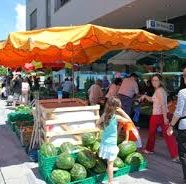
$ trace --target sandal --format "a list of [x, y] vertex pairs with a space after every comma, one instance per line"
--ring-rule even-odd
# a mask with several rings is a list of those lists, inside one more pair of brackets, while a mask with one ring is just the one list
[[145, 149], [142, 151], [144, 154], [153, 154], [154, 152], [149, 151]]
[[180, 164], [181, 163], [179, 158], [174, 158], [173, 157], [172, 162]]

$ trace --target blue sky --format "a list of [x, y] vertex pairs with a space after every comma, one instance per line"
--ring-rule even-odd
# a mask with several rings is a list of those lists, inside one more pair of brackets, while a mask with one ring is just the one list
[[25, 8], [26, 0], [5, 0], [1, 2], [0, 11], [0, 40], [5, 40], [8, 35], [8, 33], [15, 31], [20, 31], [25, 30], [26, 20], [26, 10]]

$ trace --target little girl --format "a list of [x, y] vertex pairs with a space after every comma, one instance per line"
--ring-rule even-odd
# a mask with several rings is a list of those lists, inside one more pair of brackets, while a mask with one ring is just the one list
[[[102, 127], [104, 130], [102, 136], [101, 144], [100, 148], [99, 157], [100, 157], [107, 160], [107, 170], [109, 178], [109, 184], [113, 184], [113, 169], [114, 161], [117, 157], [118, 151], [119, 153], [119, 148], [117, 147], [118, 127], [118, 122], [126, 122], [131, 121], [128, 116], [121, 108], [121, 103], [119, 99], [114, 97], [110, 97], [107, 101], [105, 108], [104, 114], [101, 117], [98, 123], [98, 125]], [[122, 111], [122, 115], [120, 115], [121, 113]]]

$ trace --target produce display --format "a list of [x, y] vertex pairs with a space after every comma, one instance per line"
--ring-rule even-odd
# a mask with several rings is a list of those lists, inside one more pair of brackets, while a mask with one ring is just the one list
[[46, 143], [42, 144], [42, 145], [40, 149], [41, 154], [46, 157], [50, 157], [58, 155], [57, 154], [57, 150], [53, 144], [49, 143]]
[[126, 157], [125, 162], [126, 164], [131, 165], [138, 165], [144, 161], [144, 157], [142, 156], [143, 155], [137, 152], [133, 152], [135, 153], [132, 153]]
[[118, 157], [117, 157], [115, 161], [114, 162], [114, 167], [120, 168], [124, 167], [125, 164], [124, 163], [122, 159]]
[[[106, 172], [107, 164], [106, 160], [102, 160], [102, 159], [98, 157], [99, 150], [100, 144], [100, 132], [98, 136], [94, 133], [87, 133], [82, 135], [83, 145], [79, 146], [75, 146], [70, 143], [63, 143], [59, 148], [55, 148], [52, 144], [46, 143], [41, 146], [40, 153], [46, 157], [55, 156], [59, 149], [57, 157], [56, 155], [56, 160], [54, 165], [52, 173], [49, 173], [50, 183], [56, 184], [60, 184], [73, 182], [78, 181], [78, 182], [95, 175], [103, 174]], [[144, 162], [144, 158], [140, 153], [136, 152], [137, 148], [135, 143], [130, 141], [130, 142], [123, 144], [118, 145], [120, 151], [119, 152], [118, 156], [114, 162], [114, 166], [121, 170], [127, 166], [140, 166]]]
[[93, 133], [87, 133], [83, 135], [82, 138], [82, 142], [84, 146], [88, 146], [94, 144], [96, 141], [96, 135]]
[[120, 144], [118, 145], [119, 149], [119, 157], [124, 158], [137, 150], [137, 146], [136, 146], [135, 142], [130, 141], [126, 144]]
[[52, 181], [56, 184], [65, 184], [70, 182], [71, 180], [71, 176], [69, 172], [68, 171], [60, 170], [53, 170], [51, 175]]
[[72, 181], [81, 180], [85, 179], [87, 176], [87, 172], [84, 166], [81, 165], [77, 163], [75, 164], [74, 165], [71, 171], [70, 171], [72, 179]]
[[56, 162], [56, 166], [60, 169], [62, 169], [67, 170], [72, 169], [73, 165], [75, 164], [75, 160], [70, 154], [66, 153], [61, 153], [63, 154], [60, 154]]
[[96, 155], [92, 152], [89, 150], [85, 150], [83, 151], [78, 153], [77, 161], [87, 169], [89, 169], [93, 168], [96, 164]]
[[106, 172], [106, 164], [102, 159], [98, 158], [96, 160], [96, 164], [94, 168], [93, 169], [94, 172], [100, 174]]
[[74, 149], [74, 145], [72, 143], [66, 142], [62, 144], [61, 145], [59, 149], [61, 154], [62, 153], [66, 152], [71, 153]]
[[19, 138], [21, 143], [23, 147], [28, 147], [30, 143], [32, 135], [33, 128], [34, 122], [34, 120], [32, 112], [32, 107], [27, 105], [20, 105], [16, 107], [15, 110], [8, 114], [8, 118], [7, 123], [10, 127], [12, 131], [16, 133], [17, 137]]
[[19, 122], [17, 121], [21, 122], [22, 121], [33, 122], [32, 108], [29, 106], [19, 105], [21, 106], [16, 107], [15, 111], [8, 114], [8, 122]]
[[18, 105], [20, 106], [16, 107], [15, 111], [18, 112], [26, 113], [30, 113], [31, 115], [32, 111], [32, 110], [31, 106], [22, 105]]

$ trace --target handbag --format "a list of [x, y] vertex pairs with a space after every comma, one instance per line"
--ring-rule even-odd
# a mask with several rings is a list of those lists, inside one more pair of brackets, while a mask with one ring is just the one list
[[176, 136], [174, 137], [178, 137], [178, 130], [180, 129], [178, 129], [180, 121], [183, 119], [186, 119], [186, 116], [180, 118], [179, 119], [175, 125], [174, 124], [173, 130], [173, 134]]

